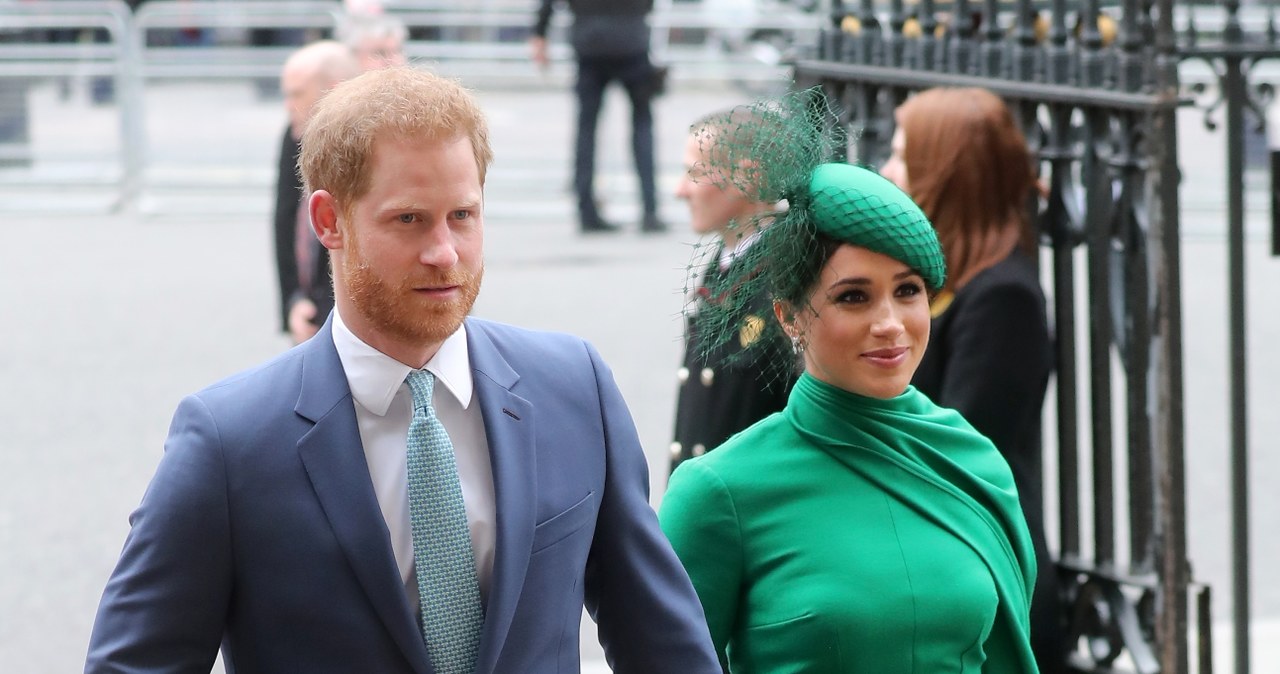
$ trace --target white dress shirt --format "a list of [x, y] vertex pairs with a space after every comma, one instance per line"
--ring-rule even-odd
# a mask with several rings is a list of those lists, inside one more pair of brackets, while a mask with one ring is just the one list
[[[407, 484], [407, 433], [412, 415], [412, 396], [405, 379], [412, 369], [370, 346], [351, 332], [335, 309], [332, 334], [334, 343], [352, 392], [359, 431], [374, 490], [389, 532], [394, 556], [412, 608], [416, 611], [419, 603], [409, 511]], [[473, 381], [464, 325], [443, 342], [441, 348], [424, 367], [435, 375], [433, 406], [453, 444], [482, 598], [487, 600], [495, 550], [496, 505], [492, 468], [480, 405], [474, 404]]]

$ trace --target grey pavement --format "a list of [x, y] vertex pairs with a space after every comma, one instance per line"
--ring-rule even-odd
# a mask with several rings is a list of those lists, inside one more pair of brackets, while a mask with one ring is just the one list
[[[79, 171], [76, 187], [5, 189], [8, 214], [0, 223], [5, 245], [0, 246], [0, 672], [44, 674], [79, 670], [97, 601], [127, 531], [127, 520], [156, 464], [172, 410], [182, 395], [288, 348], [276, 325], [269, 225], [271, 167], [284, 120], [277, 101], [259, 101], [246, 84], [161, 86], [148, 94], [148, 152], [155, 166], [138, 209], [107, 215], [112, 190], [89, 184], [110, 178], [109, 161], [62, 162], [55, 178]], [[493, 126], [496, 160], [487, 190], [487, 274], [476, 314], [500, 320], [583, 335], [595, 343], [611, 366], [634, 415], [649, 459], [656, 502], [665, 483], [665, 455], [674, 404], [674, 370], [680, 356], [680, 296], [693, 241], [682, 206], [671, 199], [686, 126], [700, 114], [746, 100], [746, 94], [730, 86], [681, 86], [657, 105], [662, 210], [675, 227], [666, 235], [642, 236], [635, 231], [638, 209], [629, 160], [625, 101], [614, 92], [601, 128], [601, 191], [607, 215], [631, 227], [617, 236], [578, 237], [568, 194], [572, 106], [570, 94], [549, 82], [545, 87], [479, 91]], [[1184, 122], [1184, 248], [1189, 532], [1194, 575], [1214, 586], [1218, 671], [1226, 671], [1231, 649], [1221, 622], [1229, 617], [1227, 506], [1226, 298], [1221, 161], [1211, 150], [1215, 137]], [[1250, 200], [1249, 284], [1254, 573], [1255, 671], [1271, 671], [1280, 661], [1280, 582], [1263, 561], [1280, 557], [1280, 502], [1272, 485], [1280, 483], [1280, 416], [1272, 411], [1280, 397], [1268, 386], [1280, 370], [1280, 317], [1269, 291], [1280, 286], [1280, 262], [1268, 256], [1262, 207]], [[119, 122], [113, 110], [59, 99], [51, 86], [31, 92], [36, 143], [71, 157], [78, 146], [106, 158], [120, 149], [102, 141]], [[583, 621], [584, 672], [607, 671], [589, 621]]]

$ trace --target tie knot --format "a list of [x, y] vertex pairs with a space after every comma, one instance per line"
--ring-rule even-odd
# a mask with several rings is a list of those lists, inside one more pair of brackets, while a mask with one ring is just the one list
[[430, 408], [432, 404], [434, 376], [431, 372], [425, 369], [411, 371], [406, 379], [412, 395], [414, 408]]

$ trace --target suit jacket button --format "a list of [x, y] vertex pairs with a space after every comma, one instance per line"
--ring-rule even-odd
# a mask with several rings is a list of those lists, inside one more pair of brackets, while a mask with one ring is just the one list
[[684, 384], [688, 380], [689, 376], [689, 371], [687, 367], [682, 367], [677, 370], [677, 379], [680, 384]]
[[692, 451], [693, 456], [701, 456], [705, 454], [706, 450], [705, 445], [698, 443], [693, 446]]
[[704, 368], [700, 374], [701, 383], [706, 387], [710, 387], [713, 382], [715, 374], [711, 368]]
[[669, 450], [672, 458], [674, 460], [680, 459], [682, 455], [682, 444], [679, 442], [673, 442], [670, 446]]

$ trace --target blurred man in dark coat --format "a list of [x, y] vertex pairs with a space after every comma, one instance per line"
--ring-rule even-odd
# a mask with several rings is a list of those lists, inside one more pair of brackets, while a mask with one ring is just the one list
[[[674, 441], [670, 448], [672, 471], [681, 462], [717, 447], [732, 435], [785, 406], [795, 374], [777, 366], [787, 359], [777, 351], [786, 348], [785, 342], [779, 342], [776, 349], [756, 349], [750, 358], [744, 351], [757, 340], [774, 338], [772, 298], [762, 295], [748, 304], [746, 316], [742, 316], [738, 339], [707, 350], [698, 337], [694, 316], [704, 304], [718, 302], [706, 289], [727, 274], [741, 273], [742, 255], [754, 244], [762, 227], [768, 225], [776, 205], [742, 189], [741, 176], [730, 177], [708, 167], [725, 165], [725, 161], [711, 161], [729, 150], [729, 144], [749, 142], [747, 137], [764, 122], [746, 107], [710, 116], [692, 125], [683, 156], [685, 172], [676, 189], [676, 196], [688, 204], [694, 233], [719, 238], [701, 276], [687, 299], [686, 352], [677, 376], [679, 384]], [[747, 166], [742, 174], [751, 174]]]
[[[652, 0], [568, 0], [574, 18], [570, 40], [576, 55], [578, 70], [575, 90], [578, 106], [574, 178], [580, 227], [583, 233], [615, 231], [617, 226], [604, 220], [599, 212], [594, 191], [596, 129], [604, 93], [609, 83], [616, 80], [624, 86], [632, 106], [632, 151], [639, 183], [643, 210], [641, 231], [658, 232], [667, 230], [657, 213], [651, 101], [654, 95], [658, 72], [649, 60], [649, 29], [646, 18], [652, 7]], [[543, 67], [549, 63], [546, 38], [555, 0], [541, 0], [531, 44], [534, 62]]]

